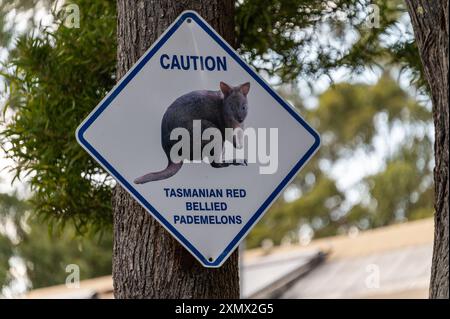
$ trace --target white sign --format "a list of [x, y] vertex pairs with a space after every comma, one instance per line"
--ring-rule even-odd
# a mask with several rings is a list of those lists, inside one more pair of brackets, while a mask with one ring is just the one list
[[195, 12], [185, 11], [176, 20], [127, 73], [78, 128], [76, 135], [79, 142], [124, 188], [206, 267], [220, 267], [228, 257], [291, 180], [318, 148], [320, 141], [319, 136], [288, 103], [283, 100], [270, 86], [249, 67], [227, 43]]

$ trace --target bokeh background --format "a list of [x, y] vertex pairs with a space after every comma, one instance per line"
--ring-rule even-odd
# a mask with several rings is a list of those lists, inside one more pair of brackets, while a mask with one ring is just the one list
[[[239, 53], [293, 105], [322, 136], [322, 145], [319, 151], [250, 233], [241, 248], [243, 259], [243, 296], [298, 298], [306, 297], [425, 297], [431, 259], [433, 200], [433, 127], [428, 89], [424, 81], [410, 21], [402, 0], [355, 1], [241, 0], [236, 2], [236, 31]], [[88, 296], [111, 296], [110, 282], [112, 247], [111, 193], [115, 183], [76, 143], [73, 131], [82, 120], [115, 83], [116, 47], [115, 1], [98, 0], [60, 1], [38, 0], [0, 0], [0, 102], [2, 106], [0, 168], [0, 297], [44, 296], [45, 290], [29, 293], [38, 288], [65, 284], [72, 265], [79, 266], [81, 280], [101, 277]], [[273, 278], [262, 286], [251, 278]], [[52, 296], [64, 296], [55, 291]]]

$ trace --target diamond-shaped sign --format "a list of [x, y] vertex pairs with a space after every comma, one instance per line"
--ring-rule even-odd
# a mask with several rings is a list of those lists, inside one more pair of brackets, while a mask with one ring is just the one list
[[[98, 105], [77, 129], [76, 135], [79, 142], [124, 188], [206, 267], [220, 267], [290, 181], [319, 147], [319, 136], [288, 103], [283, 100], [270, 86], [249, 67], [227, 43], [195, 12], [185, 11], [176, 20]], [[204, 153], [209, 145], [209, 153]]]

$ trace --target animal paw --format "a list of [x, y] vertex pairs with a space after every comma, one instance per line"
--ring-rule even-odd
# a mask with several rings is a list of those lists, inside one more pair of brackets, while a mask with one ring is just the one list
[[248, 166], [247, 160], [245, 159], [243, 160], [237, 161], [233, 161], [233, 165], [238, 166]]

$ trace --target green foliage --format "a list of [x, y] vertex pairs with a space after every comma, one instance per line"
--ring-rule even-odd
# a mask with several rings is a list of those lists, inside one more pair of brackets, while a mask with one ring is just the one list
[[332, 221], [331, 219], [332, 213], [344, 200], [344, 195], [338, 190], [334, 181], [325, 176], [321, 176], [315, 185], [313, 191], [308, 192], [302, 196], [300, 200], [273, 206], [267, 214], [256, 226], [247, 238], [246, 244], [250, 247], [254, 247], [259, 246], [264, 239], [269, 238], [273, 240], [276, 244], [280, 244], [285, 237], [295, 240], [298, 228], [301, 223], [314, 220], [314, 224], [317, 225], [316, 231], [318, 232], [317, 236], [329, 234], [329, 226]]
[[[28, 214], [30, 206], [27, 202], [20, 200], [14, 195], [0, 194], [0, 289], [7, 286], [15, 279], [10, 270], [9, 260], [13, 257], [19, 257], [26, 267], [28, 280], [30, 280], [32, 287], [36, 288], [65, 283], [67, 275], [66, 266], [70, 264], [75, 264], [79, 266], [81, 280], [109, 274], [111, 273], [112, 243], [111, 229], [105, 229], [102, 236], [89, 234], [82, 238], [78, 236], [74, 227], [68, 226], [59, 232], [49, 232], [48, 225], [36, 217], [32, 217]], [[9, 232], [1, 231], [8, 224]]]
[[320, 96], [318, 108], [312, 111], [310, 116], [316, 125], [317, 130], [324, 136], [323, 142], [326, 146], [324, 155], [331, 160], [336, 160], [338, 156], [342, 156], [345, 152], [350, 154], [360, 148], [369, 148], [373, 147], [372, 140], [376, 132], [375, 121], [376, 115], [383, 114], [387, 116], [387, 120], [390, 127], [398, 121], [403, 123], [416, 122], [422, 122], [430, 119], [430, 112], [420, 105], [403, 90], [397, 84], [386, 71], [375, 85], [342, 83], [335, 85], [333, 89], [328, 90]]
[[[383, 66], [399, 66], [412, 72], [413, 78], [418, 87], [424, 87], [425, 83], [419, 55], [412, 36], [404, 38], [399, 37], [399, 28], [404, 24], [399, 20], [407, 14], [404, 2], [397, 0], [349, 0], [327, 1], [305, 0], [245, 0], [237, 6], [237, 25], [238, 39], [241, 44], [241, 51], [249, 62], [259, 71], [263, 71], [272, 76], [276, 75], [284, 83], [294, 81], [300, 77], [314, 79], [322, 75], [329, 75], [331, 71], [344, 66], [349, 68], [349, 73], [358, 74], [368, 67]], [[385, 39], [398, 38], [393, 44]], [[380, 10], [374, 13], [373, 5]], [[379, 19], [373, 18], [379, 11]]]
[[16, 247], [18, 255], [26, 262], [27, 268], [27, 274], [32, 284], [33, 288], [43, 287], [60, 284], [64, 284], [68, 275], [65, 268], [70, 264], [75, 264], [80, 268], [80, 280], [101, 276], [110, 275], [112, 271], [112, 236], [111, 229], [104, 231], [103, 236], [96, 236], [90, 235], [81, 237], [77, 235], [75, 228], [68, 226], [62, 232], [52, 234], [48, 232], [48, 225], [37, 220], [30, 220], [31, 230]]
[[110, 200], [111, 194], [110, 179], [86, 152], [79, 147], [75, 138], [75, 130], [78, 125], [114, 84], [116, 51], [115, 42], [114, 16], [115, 8], [111, 1], [90, 1], [84, 0], [79, 3], [83, 28], [67, 28], [60, 24], [56, 31], [45, 30], [38, 35], [23, 36], [18, 39], [16, 47], [11, 53], [9, 71], [5, 76], [8, 86], [8, 100], [7, 107], [14, 112], [6, 128], [2, 133], [4, 149], [8, 157], [12, 158], [16, 164], [14, 168], [16, 177], [28, 175], [33, 192], [32, 204], [36, 213], [48, 217], [50, 221], [63, 225], [70, 220], [81, 233], [92, 225], [101, 229], [110, 223]]
[[[353, 226], [364, 229], [382, 226], [406, 219], [410, 220], [432, 216], [433, 208], [432, 173], [430, 164], [433, 158], [432, 145], [427, 135], [418, 133], [431, 122], [431, 113], [400, 88], [386, 71], [375, 85], [342, 83], [336, 84], [319, 96], [317, 108], [306, 110], [300, 103], [296, 92], [281, 92], [289, 101], [300, 108], [309, 121], [313, 123], [322, 136], [322, 147], [305, 169], [306, 174], [299, 174], [290, 187], [297, 188], [303, 195], [292, 203], [280, 198], [277, 202], [254, 228], [247, 238], [247, 247], [259, 247], [264, 239], [271, 239], [275, 244], [298, 240], [298, 231], [302, 225], [309, 225], [314, 232], [315, 238], [339, 234], [348, 230]], [[384, 115], [386, 128], [392, 128], [397, 124], [409, 129], [410, 135], [406, 136], [397, 150], [387, 156], [385, 166], [381, 171], [360, 181], [356, 187], [360, 194], [361, 201], [348, 207], [347, 195], [336, 186], [337, 181], [330, 177], [327, 168], [340, 161], [348, 160], [358, 151], [364, 150], [369, 154], [373, 152], [374, 138], [380, 133], [375, 120]]]
[[365, 181], [370, 188], [370, 193], [372, 197], [371, 213], [371, 227], [375, 227], [384, 226], [398, 219], [416, 219], [419, 217], [431, 216], [433, 212], [433, 194], [430, 169], [428, 165], [431, 159], [432, 146], [429, 140], [425, 138], [421, 140], [415, 139], [406, 145], [388, 162], [384, 171], [369, 177]]
[[6, 229], [7, 221], [10, 220], [16, 223], [20, 222], [19, 214], [26, 209], [26, 204], [18, 199], [17, 197], [12, 195], [0, 193], [0, 288], [4, 282], [10, 280], [9, 270], [10, 266], [9, 263], [9, 259], [13, 254], [13, 246], [11, 240], [7, 237], [6, 233]]
[[8, 272], [9, 270], [9, 259], [13, 252], [12, 251], [12, 247], [10, 242], [7, 237], [0, 235], [0, 286], [8, 280], [9, 280]]

